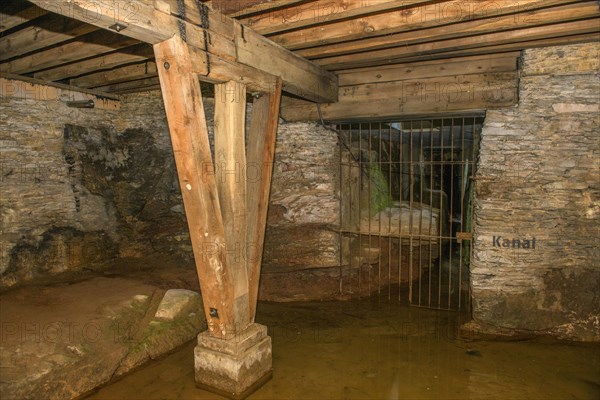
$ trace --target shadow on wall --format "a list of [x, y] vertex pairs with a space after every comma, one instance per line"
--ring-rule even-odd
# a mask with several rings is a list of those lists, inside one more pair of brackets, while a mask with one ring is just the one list
[[64, 129], [64, 143], [62, 151], [66, 168], [65, 184], [72, 202], [69, 216], [54, 222], [52, 226], [40, 235], [22, 235], [10, 249], [3, 249], [2, 260], [5, 268], [0, 277], [0, 289], [51, 275], [66, 272], [109, 269], [116, 260], [124, 258], [149, 258], [158, 255], [180, 261], [193, 262], [191, 248], [173, 157], [170, 149], [157, 146], [152, 133], [142, 129], [128, 129], [122, 132], [107, 126], [89, 128], [67, 124]]

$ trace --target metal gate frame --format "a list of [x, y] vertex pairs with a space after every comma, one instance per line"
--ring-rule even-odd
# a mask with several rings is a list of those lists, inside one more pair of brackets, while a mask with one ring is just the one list
[[392, 120], [336, 122], [340, 145], [340, 291], [354, 297], [382, 296], [382, 289], [387, 288], [387, 299], [427, 308], [456, 311], [470, 307], [470, 281], [466, 280], [472, 255], [473, 178], [476, 167], [484, 113], [455, 116], [438, 116], [431, 118], [400, 118]]

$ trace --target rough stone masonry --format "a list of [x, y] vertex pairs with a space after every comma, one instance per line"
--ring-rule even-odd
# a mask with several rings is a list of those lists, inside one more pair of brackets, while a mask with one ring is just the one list
[[[600, 108], [600, 43], [525, 50], [520, 82], [520, 100], [517, 108], [488, 112], [483, 130], [476, 183], [474, 260], [472, 264], [473, 328], [481, 330], [504, 328], [513, 331], [544, 333], [575, 340], [600, 340], [600, 254], [598, 229], [600, 216]], [[536, 239], [535, 246], [524, 247], [522, 241]], [[520, 246], [512, 245], [515, 239], [520, 241]], [[498, 237], [502, 238], [498, 247]]]
[[[130, 260], [132, 265], [150, 262], [160, 265], [182, 265], [194, 272], [191, 247], [162, 99], [160, 90], [123, 96], [120, 110], [74, 109], [57, 100], [0, 98], [0, 224], [0, 290], [65, 272], [106, 269], [119, 260]], [[330, 269], [338, 264], [338, 236], [333, 225], [339, 220], [338, 176], [339, 158], [336, 134], [311, 123], [282, 123], [279, 129], [264, 263], [265, 287], [261, 294], [263, 299], [291, 299], [296, 295], [277, 290], [290, 274], [304, 274], [306, 269]], [[205, 98], [205, 109], [211, 138], [215, 101]], [[312, 275], [308, 273], [307, 284], [314, 286]]]

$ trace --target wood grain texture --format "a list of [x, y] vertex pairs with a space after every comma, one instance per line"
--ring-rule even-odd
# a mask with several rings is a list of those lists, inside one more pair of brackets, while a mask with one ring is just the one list
[[236, 329], [243, 330], [250, 324], [247, 264], [246, 247], [247, 211], [246, 201], [247, 189], [245, 131], [246, 107], [246, 85], [233, 81], [224, 83], [215, 85], [215, 106], [214, 127], [215, 163], [216, 185], [219, 197], [225, 233], [227, 256], [227, 265], [231, 273], [233, 281], [234, 302], [233, 306]]
[[205, 311], [210, 333], [216, 337], [229, 338], [235, 334], [233, 275], [227, 264], [225, 233], [217, 189], [199, 80], [193, 72], [193, 67], [187, 46], [178, 36], [154, 46], [157, 60], [161, 60], [158, 70], [177, 168], [197, 270], [199, 276]]
[[248, 274], [250, 294], [249, 302], [251, 321], [255, 319], [265, 233], [273, 169], [275, 145], [279, 119], [282, 86], [282, 82], [279, 78], [272, 92], [264, 95], [254, 101], [252, 111], [248, 136], [249, 142], [247, 157], [248, 184], [247, 199], [249, 212], [247, 237], [248, 251]]

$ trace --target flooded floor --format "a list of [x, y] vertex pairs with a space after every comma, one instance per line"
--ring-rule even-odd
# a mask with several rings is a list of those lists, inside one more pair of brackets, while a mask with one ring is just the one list
[[[283, 304], [259, 304], [258, 322], [267, 325], [273, 340], [273, 379], [252, 395], [250, 399], [528, 399], [600, 399], [600, 346], [557, 343], [540, 340], [506, 342], [474, 340], [458, 336], [459, 317], [454, 313], [407, 307], [393, 304], [363, 301], [357, 302]], [[87, 397], [94, 400], [137, 399], [222, 399], [217, 395], [194, 388], [193, 342], [176, 352]]]

